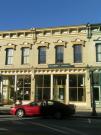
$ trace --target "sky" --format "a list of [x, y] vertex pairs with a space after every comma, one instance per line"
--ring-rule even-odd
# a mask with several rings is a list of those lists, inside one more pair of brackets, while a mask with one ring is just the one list
[[40, 28], [53, 27], [63, 26], [74, 25], [78, 25], [90, 23], [101, 23], [101, 0], [0, 0], [0, 31], [7, 30], [15, 30], [24, 29], [37, 28], [42, 27]]

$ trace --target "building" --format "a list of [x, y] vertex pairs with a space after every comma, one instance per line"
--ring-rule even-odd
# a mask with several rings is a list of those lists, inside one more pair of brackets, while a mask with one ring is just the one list
[[86, 24], [88, 25], [66, 26], [62, 27], [42, 28], [35, 28], [24, 30], [0, 31], [0, 102], [4, 104], [11, 104], [21, 97], [24, 103], [34, 100], [52, 99], [60, 101], [66, 104], [70, 103], [74, 103], [76, 106], [81, 107], [91, 108], [92, 98], [92, 92], [94, 95], [93, 100], [94, 98], [97, 107], [101, 107], [101, 24]]

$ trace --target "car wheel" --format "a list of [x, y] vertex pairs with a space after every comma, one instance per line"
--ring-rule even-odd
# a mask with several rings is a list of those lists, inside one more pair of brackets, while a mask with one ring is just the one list
[[16, 116], [21, 118], [22, 117], [26, 114], [25, 113], [23, 109], [18, 109], [16, 113]]
[[55, 112], [54, 114], [54, 118], [59, 119], [63, 118], [62, 117], [62, 113], [60, 112]]

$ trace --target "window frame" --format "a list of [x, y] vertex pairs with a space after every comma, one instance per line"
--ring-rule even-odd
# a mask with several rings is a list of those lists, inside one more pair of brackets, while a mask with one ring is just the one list
[[[6, 56], [5, 65], [12, 65], [13, 63], [14, 51], [14, 49], [12, 48], [6, 48]], [[10, 52], [11, 50], [11, 54]]]
[[[30, 49], [29, 47], [23, 47], [21, 50], [21, 64], [25, 65], [30, 63], [29, 62]], [[24, 52], [27, 48], [29, 52], [28, 51], [28, 55], [27, 53], [25, 54]]]
[[55, 62], [56, 64], [60, 64], [64, 63], [64, 46], [63, 45], [59, 45], [55, 47]]
[[46, 46], [40, 46], [38, 49], [38, 64], [46, 64]]
[[[80, 44], [77, 44], [73, 45], [73, 51], [74, 59], [74, 63], [82, 63], [82, 45]], [[76, 49], [76, 47], [77, 47], [77, 48]], [[78, 51], [80, 52], [77, 52]]]
[[[71, 74], [69, 77], [69, 98], [70, 102], [86, 102], [86, 96], [85, 81], [85, 75], [83, 74]], [[74, 83], [75, 81], [75, 85]]]
[[[101, 43], [96, 43], [96, 62], [101, 62], [101, 49], [99, 53], [98, 49], [99, 45], [101, 48]], [[100, 54], [100, 61], [99, 59], [98, 55], [99, 56]]]

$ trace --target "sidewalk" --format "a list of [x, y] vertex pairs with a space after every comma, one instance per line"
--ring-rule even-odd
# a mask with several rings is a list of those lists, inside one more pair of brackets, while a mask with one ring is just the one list
[[101, 108], [97, 108], [96, 111], [96, 115], [93, 115], [92, 110], [93, 109], [82, 109], [80, 110], [81, 109], [76, 110], [76, 112], [74, 116], [75, 117], [88, 118], [101, 118]]

